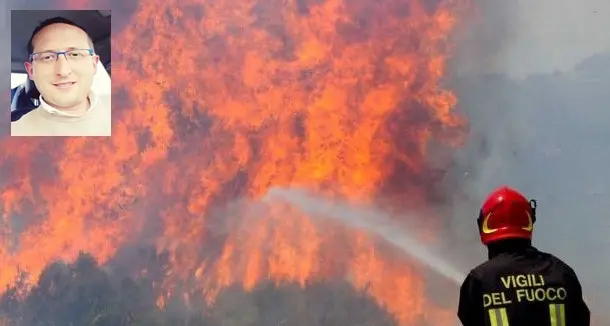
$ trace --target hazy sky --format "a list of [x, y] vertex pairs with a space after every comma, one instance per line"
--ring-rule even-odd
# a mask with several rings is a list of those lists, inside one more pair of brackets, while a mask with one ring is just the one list
[[[466, 52], [474, 58], [467, 64], [462, 63], [461, 71], [486, 71], [503, 72], [515, 77], [523, 77], [528, 74], [537, 73], [548, 73], [557, 70], [569, 70], [576, 64], [584, 59], [597, 53], [610, 51], [610, 0], [479, 0], [479, 6], [484, 13], [483, 21], [469, 41], [475, 43], [473, 52]], [[485, 58], [486, 65], [481, 66], [481, 57]], [[490, 50], [494, 51], [493, 55], [488, 55]]]

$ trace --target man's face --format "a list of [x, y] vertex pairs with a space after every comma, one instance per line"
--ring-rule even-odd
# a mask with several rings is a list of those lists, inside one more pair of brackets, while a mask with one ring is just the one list
[[[87, 56], [79, 60], [69, 59], [64, 55], [60, 55], [56, 60], [46, 60], [29, 62], [25, 63], [26, 70], [46, 102], [58, 109], [70, 109], [87, 100], [87, 96], [91, 89], [99, 56]], [[38, 53], [46, 51], [67, 51], [77, 49], [91, 49], [87, 34], [77, 27], [71, 25], [58, 23], [50, 25], [42, 29], [33, 39], [33, 52]]]

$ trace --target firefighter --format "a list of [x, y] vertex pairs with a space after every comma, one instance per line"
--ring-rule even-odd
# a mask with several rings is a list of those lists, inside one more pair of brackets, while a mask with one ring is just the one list
[[536, 201], [527, 199], [516, 190], [503, 186], [492, 192], [482, 205], [477, 222], [481, 240], [488, 250], [488, 260], [470, 271], [461, 286], [457, 316], [464, 326], [590, 326], [590, 311], [583, 299], [582, 289], [578, 277], [572, 268], [554, 255], [539, 250], [532, 246], [532, 233], [536, 217]]

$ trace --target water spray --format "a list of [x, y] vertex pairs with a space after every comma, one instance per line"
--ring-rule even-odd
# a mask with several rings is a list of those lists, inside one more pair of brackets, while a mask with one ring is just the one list
[[314, 215], [338, 220], [351, 227], [365, 230], [381, 237], [391, 244], [408, 254], [439, 274], [458, 285], [463, 281], [465, 274], [437, 254], [428, 249], [406, 230], [393, 222], [389, 215], [378, 210], [333, 202], [315, 196], [305, 191], [296, 189], [271, 188], [265, 197], [264, 201], [281, 200], [297, 207], [306, 213]]

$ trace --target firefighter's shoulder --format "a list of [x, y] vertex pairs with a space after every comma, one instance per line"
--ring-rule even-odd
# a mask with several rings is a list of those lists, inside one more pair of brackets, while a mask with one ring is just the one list
[[495, 269], [493, 263], [491, 263], [491, 259], [487, 261], [483, 262], [471, 269], [468, 274], [470, 278], [475, 279], [481, 279], [484, 275], [488, 274], [489, 271]]
[[481, 263], [473, 268], [468, 272], [462, 284], [462, 288], [468, 288], [471, 290], [474, 288], [480, 289], [483, 284], [485, 279], [489, 277], [489, 260]]
[[470, 272], [476, 278], [484, 281], [489, 280], [495, 282], [503, 276], [510, 275], [527, 274], [546, 275], [549, 279], [558, 282], [573, 282], [578, 280], [574, 269], [568, 264], [560, 258], [553, 254], [532, 247], [525, 251], [520, 253], [503, 253], [479, 265]]
[[555, 255], [549, 252], [539, 251], [547, 261], [551, 262], [555, 271], [564, 275], [565, 278], [574, 280], [577, 279], [577, 275], [574, 269], [566, 262], [562, 259]]
[[476, 266], [470, 270], [469, 274], [472, 278], [481, 280], [489, 277], [489, 276], [504, 272], [510, 269], [514, 266], [514, 261], [511, 256], [502, 255], [498, 255], [498, 256], [483, 262]]

